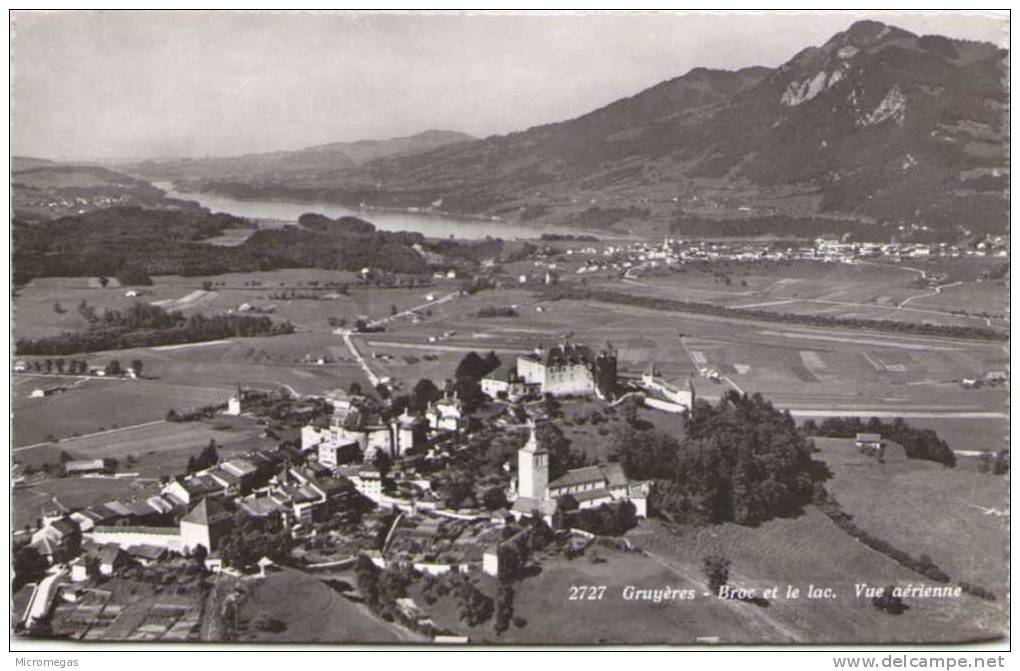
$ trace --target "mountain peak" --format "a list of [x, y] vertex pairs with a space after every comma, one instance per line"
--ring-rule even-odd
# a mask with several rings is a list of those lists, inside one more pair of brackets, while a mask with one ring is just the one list
[[835, 47], [852, 46], [858, 48], [866, 48], [895, 39], [908, 38], [918, 38], [914, 34], [902, 29], [872, 20], [861, 20], [854, 23], [845, 31], [838, 33], [829, 40], [825, 47]]

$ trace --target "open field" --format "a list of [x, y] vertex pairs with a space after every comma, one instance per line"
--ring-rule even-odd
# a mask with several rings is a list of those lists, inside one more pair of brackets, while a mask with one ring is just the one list
[[[997, 283], [974, 281], [980, 271], [994, 268], [1000, 261], [993, 259], [967, 259], [963, 265], [950, 260], [928, 263], [926, 272], [948, 273], [946, 283], [963, 282], [938, 294], [920, 281], [922, 269], [907, 262], [900, 264], [865, 262], [851, 264], [808, 261], [739, 263], [721, 262], [703, 266], [688, 264], [675, 271], [659, 271], [623, 281], [613, 278], [600, 278], [598, 286], [643, 296], [711, 303], [728, 307], [807, 315], [917, 322], [964, 326], [987, 326], [982, 313], [1001, 317], [1007, 300], [1006, 289]], [[1001, 319], [994, 319], [992, 325], [1005, 326]], [[971, 316], [950, 313], [961, 310]], [[968, 304], [969, 295], [976, 299]], [[727, 280], [714, 272], [725, 274]]]
[[[61, 440], [57, 445], [78, 459], [115, 458], [123, 461], [130, 454], [140, 460], [147, 456], [156, 455], [164, 457], [173, 452], [188, 452], [199, 449], [212, 440], [225, 447], [248, 440], [261, 433], [262, 428], [250, 420], [244, 420], [248, 426], [235, 427], [215, 419], [190, 422], [167, 422], [159, 420], [139, 425]], [[32, 447], [15, 448], [14, 458], [19, 460], [22, 455], [30, 456], [36, 449], [49, 449], [47, 445], [40, 448]]]
[[[940, 423], [947, 437], [968, 440], [956, 449], [999, 449], [1006, 425], [1006, 388], [963, 389], [958, 381], [1008, 367], [1008, 354], [1000, 344], [759, 322], [661, 311], [641, 307], [573, 301], [538, 302], [535, 296], [522, 289], [501, 289], [455, 300], [436, 308], [433, 317], [415, 325], [403, 320], [388, 326], [388, 331], [355, 338], [366, 357], [374, 352], [394, 356], [391, 361], [368, 359], [373, 371], [413, 384], [419, 377], [446, 379], [466, 352], [495, 350], [505, 362], [541, 343], [550, 345], [570, 336], [598, 348], [608, 340], [618, 349], [622, 374], [637, 375], [653, 360], [667, 379], [684, 387], [692, 376], [696, 392], [701, 398], [715, 399], [728, 389], [762, 393], [780, 407], [798, 410], [798, 419], [835, 413], [884, 413]], [[483, 305], [517, 305], [520, 317], [482, 320], [474, 316]], [[723, 379], [715, 384], [699, 373], [701, 369], [717, 370]], [[423, 361], [426, 354], [435, 355], [436, 361]], [[953, 430], [953, 421], [966, 428]]]
[[[826, 487], [859, 526], [915, 556], [926, 554], [955, 580], [971, 582], [992, 590], [999, 598], [996, 604], [1007, 609], [1009, 561], [1009, 482], [1000, 476], [946, 468], [938, 464], [916, 460], [890, 458], [883, 464], [858, 452], [850, 440], [816, 438], [815, 443], [821, 452], [816, 456], [825, 462], [834, 475]], [[1007, 512], [1005, 517], [984, 514], [989, 509]], [[1000, 622], [1006, 617], [1003, 609]]]
[[914, 307], [944, 310], [959, 310], [974, 314], [987, 313], [991, 315], [1002, 315], [1008, 308], [1008, 289], [997, 282], [970, 282], [965, 284], [943, 288], [939, 293], [912, 300], [909, 306]]
[[[657, 521], [647, 521], [627, 534], [631, 541], [679, 570], [700, 574], [703, 557], [719, 551], [731, 559], [730, 585], [764, 589], [779, 585], [781, 596], [789, 584], [802, 591], [799, 599], [776, 598], [764, 613], [790, 630], [796, 640], [813, 643], [959, 641], [1002, 636], [1005, 632], [1000, 607], [974, 597], [931, 599], [904, 599], [911, 609], [896, 617], [876, 610], [868, 599], [855, 597], [855, 583], [865, 583], [877, 587], [906, 583], [936, 585], [850, 537], [819, 511], [809, 506], [803, 515], [793, 519], [776, 519], [754, 528], [730, 524], [682, 529], [679, 534], [666, 531]], [[732, 631], [721, 631], [722, 642], [767, 642], [742, 631], [738, 626]], [[809, 585], [834, 590], [834, 598], [805, 598]]]
[[399, 629], [376, 618], [366, 606], [349, 601], [319, 579], [288, 569], [268, 574], [266, 578], [249, 583], [251, 590], [241, 605], [240, 619], [249, 622], [261, 614], [285, 622], [286, 628], [281, 632], [249, 631], [244, 633], [242, 640], [264, 643], [280, 642], [355, 643], [394, 643], [405, 641], [424, 640], [424, 637], [412, 637]]
[[180, 411], [205, 405], [224, 402], [229, 395], [230, 385], [224, 384], [219, 388], [212, 388], [173, 384], [162, 381], [90, 378], [64, 392], [42, 398], [26, 398], [19, 392], [49, 382], [49, 378], [16, 376], [14, 410], [14, 444], [19, 447], [49, 440], [49, 435], [59, 439], [162, 419], [171, 407]]
[[[39, 337], [87, 328], [87, 323], [77, 310], [83, 299], [100, 313], [104, 308], [123, 309], [138, 301], [154, 303], [170, 310], [181, 310], [186, 314], [197, 312], [212, 314], [235, 310], [244, 303], [273, 311], [271, 316], [278, 320], [289, 320], [300, 329], [328, 330], [327, 318], [332, 317], [346, 318], [350, 324], [361, 314], [374, 319], [388, 316], [395, 305], [399, 311], [425, 302], [425, 295], [431, 292], [445, 293], [458, 286], [457, 281], [435, 280], [435, 286], [412, 289], [386, 289], [353, 285], [357, 278], [352, 272], [314, 269], [282, 269], [282, 270], [189, 277], [175, 276], [154, 276], [152, 286], [138, 288], [145, 293], [138, 297], [126, 297], [126, 288], [117, 288], [113, 281], [105, 288], [100, 288], [93, 278], [38, 278], [19, 288], [14, 299], [15, 332], [17, 337]], [[278, 293], [291, 290], [321, 294], [322, 300], [305, 298], [282, 299]], [[348, 296], [324, 297], [336, 291], [336, 287], [326, 287], [331, 283], [350, 285]], [[58, 303], [63, 312], [54, 309]]]

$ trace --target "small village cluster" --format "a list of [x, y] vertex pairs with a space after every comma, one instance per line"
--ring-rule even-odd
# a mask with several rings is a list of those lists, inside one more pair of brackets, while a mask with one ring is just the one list
[[[643, 269], [667, 267], [695, 261], [812, 260], [827, 262], [853, 263], [869, 259], [898, 262], [936, 257], [958, 258], [971, 256], [1008, 258], [1009, 236], [990, 236], [969, 246], [946, 243], [870, 242], [852, 241], [846, 236], [822, 235], [811, 244], [795, 247], [772, 241], [750, 241], [744, 242], [689, 240], [666, 237], [659, 243], [647, 241], [601, 246], [591, 246], [566, 250], [567, 256], [591, 256], [574, 273], [581, 274], [609, 270], [629, 272]], [[558, 269], [554, 263], [550, 271], [555, 273]]]
[[[398, 522], [393, 522], [383, 549], [358, 547], [333, 562], [342, 565], [364, 552], [382, 567], [389, 561], [404, 562], [427, 574], [479, 570], [498, 575], [500, 529], [511, 519], [540, 517], [551, 526], [560, 526], [559, 503], [568, 494], [578, 510], [629, 500], [637, 516], [646, 516], [651, 483], [630, 481], [617, 462], [578, 467], [551, 480], [549, 454], [536, 435], [535, 422], [547, 397], [589, 397], [613, 404], [633, 396], [659, 409], [677, 413], [691, 406], [693, 395], [664, 380], [651, 364], [641, 377], [629, 381], [618, 379], [616, 350], [609, 342], [597, 350], [580, 343], [565, 342], [519, 355], [513, 365], [502, 366], [481, 379], [481, 387], [497, 407], [517, 407], [517, 419], [472, 416], [455, 393], [446, 393], [429, 404], [423, 413], [404, 412], [389, 419], [378, 400], [336, 389], [323, 397], [332, 412], [325, 425], [318, 421], [301, 428], [300, 444], [236, 454], [165, 481], [158, 493], [138, 500], [111, 501], [79, 510], [54, 511], [45, 515], [27, 542], [68, 580], [62, 591], [73, 596], [75, 585], [130, 565], [147, 565], [178, 556], [199, 557], [208, 571], [235, 570], [221, 553], [224, 541], [244, 518], [288, 532], [298, 546], [317, 537], [324, 523], [332, 530], [344, 525], [367, 526], [379, 523], [378, 511], [399, 512]], [[527, 438], [514, 459], [505, 463], [505, 505], [501, 510], [450, 509], [436, 488], [436, 474], [488, 422], [513, 432], [527, 431]], [[99, 459], [66, 463], [68, 476], [111, 477], [109, 463]], [[250, 415], [250, 397], [240, 386], [223, 408], [224, 415]], [[458, 524], [459, 540], [445, 551], [439, 539], [451, 536], [448, 526], [437, 532], [443, 523]], [[58, 590], [35, 591], [34, 600], [56, 599]], [[26, 626], [31, 625], [31, 607], [23, 614]], [[403, 540], [410, 533], [416, 541]]]

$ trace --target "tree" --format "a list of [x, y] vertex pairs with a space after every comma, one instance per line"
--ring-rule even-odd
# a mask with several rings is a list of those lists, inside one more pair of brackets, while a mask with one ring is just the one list
[[111, 376], [116, 376], [122, 374], [122, 368], [120, 363], [117, 359], [113, 359], [106, 365], [105, 370], [106, 375]]
[[725, 586], [728, 582], [731, 561], [723, 555], [717, 553], [705, 557], [703, 567], [703, 574], [708, 581], [709, 591], [718, 596], [721, 587]]
[[374, 455], [372, 463], [379, 470], [381, 477], [385, 478], [390, 470], [392, 463], [392, 459], [389, 454], [382, 450], [377, 450]]
[[472, 377], [459, 377], [454, 384], [454, 389], [458, 398], [462, 402], [466, 413], [470, 413], [482, 406], [487, 402], [488, 398], [482, 390], [479, 381]]
[[109, 282], [109, 280], [106, 276], [102, 275], [98, 276], [98, 281], [102, 288], [106, 288]]
[[398, 314], [398, 309], [396, 305], [394, 304], [395, 305], [391, 305], [391, 307], [390, 312], [392, 316], [394, 316]]
[[380, 382], [375, 386], [375, 390], [378, 396], [384, 401], [390, 398], [390, 390], [384, 383]]
[[62, 358], [55, 358], [55, 365], [58, 373], [63, 375], [65, 368], [65, 360]]
[[1001, 449], [996, 456], [993, 471], [995, 475], [1004, 475], [1010, 471], [1010, 450], [1006, 449]]
[[507, 501], [504, 489], [501, 487], [496, 486], [488, 488], [483, 494], [482, 501], [486, 509], [490, 511], [494, 511], [507, 506]]
[[362, 389], [361, 385], [357, 381], [353, 381], [349, 386], [348, 392], [352, 395], [362, 395]]
[[130, 364], [131, 369], [136, 377], [141, 378], [142, 374], [143, 366], [143, 362], [138, 359], [133, 359]]
[[53, 368], [53, 360], [49, 358], [45, 359], [45, 369], [46, 373], [51, 373]]
[[39, 579], [44, 575], [48, 567], [47, 561], [33, 546], [22, 546], [14, 551], [14, 576], [12, 590], [17, 591], [21, 586]]
[[476, 381], [481, 379], [488, 372], [485, 361], [475, 352], [471, 351], [464, 356], [458, 365], [455, 372], [455, 377], [459, 379], [464, 378], [471, 378]]
[[512, 584], [508, 581], [500, 581], [497, 591], [495, 602], [495, 615], [493, 623], [494, 631], [499, 634], [508, 629], [513, 615], [513, 604], [514, 592]]
[[366, 554], [360, 554], [357, 560], [355, 569], [357, 578], [358, 587], [367, 604], [373, 609], [378, 608], [379, 602], [379, 576], [380, 570]]
[[62, 314], [66, 313], [66, 310], [59, 301], [53, 304], [53, 308], [54, 312], [58, 314]]
[[208, 550], [203, 544], [198, 544], [192, 551], [191, 557], [195, 564], [204, 568], [206, 559], [208, 556]]
[[483, 359], [486, 369], [486, 374], [490, 373], [500, 367], [501, 362], [494, 350], [490, 350]]
[[441, 490], [445, 506], [452, 509], [456, 509], [473, 502], [474, 490], [474, 480], [471, 474], [463, 470], [447, 470], [441, 482]]
[[430, 379], [422, 378], [415, 385], [411, 394], [411, 408], [416, 412], [424, 412], [431, 403], [439, 399], [443, 394], [436, 385]]

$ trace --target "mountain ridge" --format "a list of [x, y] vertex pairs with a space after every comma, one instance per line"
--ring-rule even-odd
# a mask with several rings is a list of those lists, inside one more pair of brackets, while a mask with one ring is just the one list
[[192, 175], [195, 188], [246, 197], [264, 195], [336, 201], [345, 204], [413, 208], [626, 231], [683, 234], [683, 222], [693, 218], [810, 217], [845, 219], [882, 226], [884, 236], [963, 236], [982, 231], [1004, 232], [1008, 219], [1008, 173], [1005, 77], [1008, 53], [992, 44], [918, 35], [874, 21], [858, 21], [820, 45], [805, 47], [777, 68], [750, 67], [733, 70], [697, 68], [577, 117], [506, 134], [434, 147], [416, 153], [385, 156], [329, 170], [310, 170], [295, 178], [234, 179], [224, 175]]

